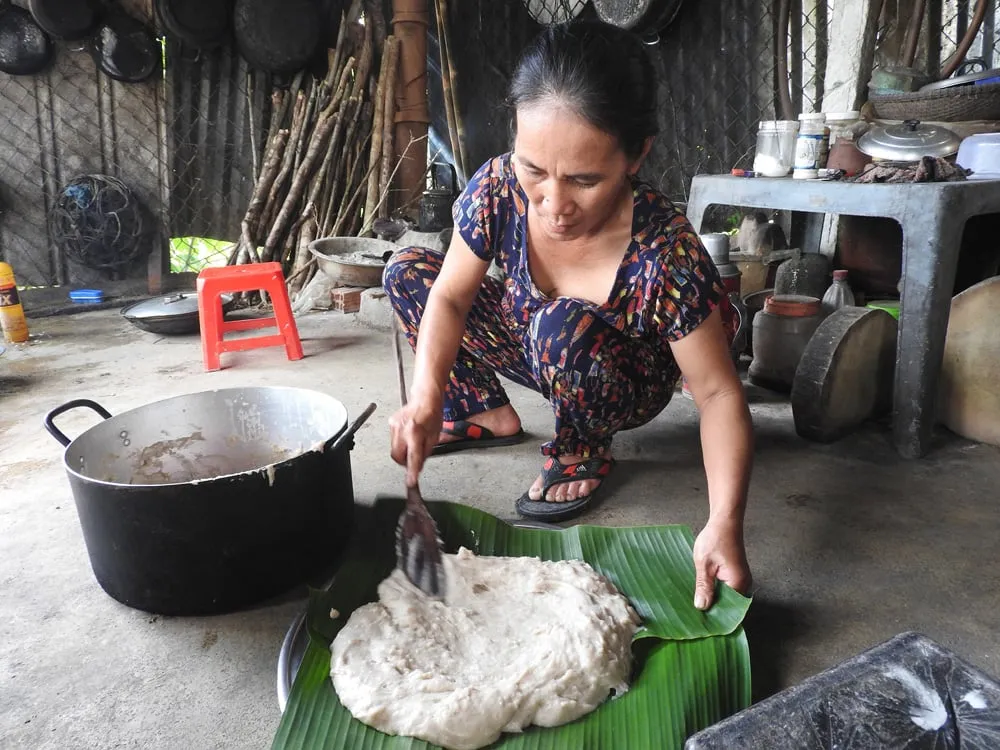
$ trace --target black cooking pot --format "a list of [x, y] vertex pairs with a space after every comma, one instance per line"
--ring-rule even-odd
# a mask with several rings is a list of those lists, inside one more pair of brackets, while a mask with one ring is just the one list
[[103, 10], [98, 0], [29, 0], [28, 6], [37, 23], [48, 33], [54, 37], [68, 41], [82, 40], [90, 36], [98, 26]]
[[[231, 612], [291, 589], [333, 562], [347, 542], [352, 528], [354, 499], [350, 457], [354, 434], [376, 407], [372, 403], [349, 428], [345, 406], [326, 394], [302, 389], [270, 386], [217, 390], [174, 397], [113, 416], [93, 400], [73, 400], [53, 410], [45, 417], [45, 428], [66, 447], [64, 460], [93, 570], [100, 585], [113, 598], [133, 608], [170, 615], [198, 615]], [[71, 441], [53, 424], [56, 416], [80, 407], [92, 409], [105, 419]]]
[[251, 66], [260, 70], [273, 73], [295, 73], [309, 64], [319, 50], [322, 31], [322, 17], [317, 0], [236, 0], [234, 8], [234, 34], [240, 53]]
[[100, 70], [107, 75], [122, 82], [137, 83], [148, 79], [161, 65], [162, 49], [159, 42], [145, 25], [118, 8], [112, 8], [97, 31], [87, 40], [86, 49]]
[[209, 49], [217, 47], [226, 42], [229, 36], [232, 22], [233, 0], [155, 0], [154, 7], [157, 19], [168, 35], [192, 47], [200, 49]]
[[54, 58], [54, 49], [51, 39], [39, 25], [28, 11], [20, 7], [11, 5], [10, 0], [0, 0], [0, 72], [15, 75], [32, 75], [44, 71]]

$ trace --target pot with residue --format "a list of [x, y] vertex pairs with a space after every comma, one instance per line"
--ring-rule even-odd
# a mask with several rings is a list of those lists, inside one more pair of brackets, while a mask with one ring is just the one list
[[[374, 403], [350, 426], [344, 404], [323, 393], [297, 388], [265, 386], [208, 391], [173, 397], [112, 416], [104, 407], [90, 400], [73, 400], [54, 409], [45, 417], [45, 428], [66, 447], [63, 459], [95, 577], [108, 595], [131, 607], [162, 614], [195, 615], [231, 612], [284, 592], [330, 566], [347, 542], [352, 528], [354, 497], [350, 458], [354, 434], [374, 409]], [[54, 424], [55, 417], [78, 408], [89, 408], [105, 419], [71, 440]]]

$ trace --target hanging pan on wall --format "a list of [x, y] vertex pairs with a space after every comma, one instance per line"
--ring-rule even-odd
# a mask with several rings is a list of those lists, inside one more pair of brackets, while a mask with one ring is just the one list
[[29, 0], [28, 8], [40, 27], [53, 37], [67, 41], [78, 41], [91, 36], [97, 29], [103, 14], [102, 5], [96, 0]]
[[236, 0], [234, 12], [234, 34], [240, 53], [252, 67], [272, 73], [285, 74], [295, 73], [305, 67], [316, 55], [320, 43], [321, 17], [320, 9], [316, 0]]
[[557, 24], [567, 22], [572, 20], [582, 13], [587, 4], [587, 0], [523, 0], [529, 13], [536, 22], [543, 25]]
[[0, 0], [0, 72], [16, 75], [31, 75], [41, 72], [50, 64], [54, 57], [54, 51], [52, 41], [27, 10], [12, 5], [9, 0]]
[[136, 83], [146, 80], [159, 68], [161, 56], [160, 44], [153, 34], [144, 24], [130, 16], [122, 10], [115, 8], [108, 15], [101, 26], [87, 43], [86, 49], [102, 72], [115, 79], [123, 82]]
[[212, 49], [223, 45], [229, 38], [232, 23], [233, 9], [233, 0], [155, 0], [154, 8], [160, 27], [171, 37], [191, 47], [198, 49]]
[[682, 4], [682, 0], [594, 0], [594, 7], [601, 20], [632, 31], [641, 35], [651, 43], [659, 42], [658, 33], [674, 20]]

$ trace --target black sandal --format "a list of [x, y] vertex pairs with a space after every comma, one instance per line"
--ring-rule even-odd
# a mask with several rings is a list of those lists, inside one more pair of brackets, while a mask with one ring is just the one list
[[442, 427], [441, 432], [458, 437], [458, 440], [441, 443], [437, 444], [431, 451], [431, 455], [442, 455], [464, 450], [478, 448], [488, 448], [513, 445], [520, 443], [525, 439], [526, 435], [523, 429], [512, 435], [498, 437], [489, 429], [464, 420], [457, 420], [453, 422], [446, 422]]
[[[594, 457], [572, 465], [564, 466], [554, 457], [550, 457], [543, 466], [542, 473], [543, 488], [541, 501], [532, 500], [527, 492], [517, 500], [515, 506], [519, 515], [529, 519], [554, 523], [572, 519], [586, 511], [592, 503], [596, 494], [600, 489], [615, 463], [614, 459]], [[551, 488], [559, 484], [584, 480], [600, 480], [601, 484], [589, 494], [571, 501], [561, 502], [548, 501], [544, 499]]]

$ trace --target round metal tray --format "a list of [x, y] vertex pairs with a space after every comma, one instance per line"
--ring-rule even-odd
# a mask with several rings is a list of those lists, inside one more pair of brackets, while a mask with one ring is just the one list
[[[279, 654], [277, 669], [277, 693], [279, 709], [283, 713], [285, 709], [292, 686], [308, 645], [309, 638], [305, 623], [306, 611], [304, 610], [294, 618], [283, 640]], [[509, 522], [513, 526], [520, 528], [547, 530], [561, 530], [562, 527], [548, 523], [518, 520]]]

